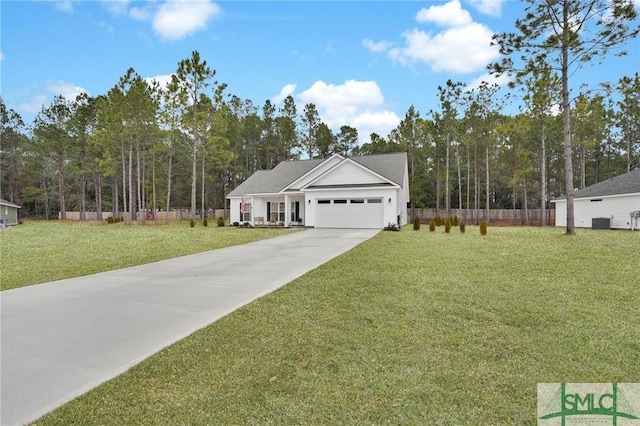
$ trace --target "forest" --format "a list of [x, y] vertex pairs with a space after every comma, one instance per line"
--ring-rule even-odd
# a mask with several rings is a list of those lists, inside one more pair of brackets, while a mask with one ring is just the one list
[[[215, 80], [215, 73], [197, 51], [179, 62], [170, 82], [165, 87], [142, 77], [130, 67], [106, 94], [91, 96], [83, 94], [72, 100], [57, 96], [37, 114], [32, 123], [27, 123], [0, 98], [1, 142], [1, 198], [20, 205], [22, 218], [66, 219], [66, 211], [79, 211], [81, 218], [94, 211], [100, 220], [104, 211], [131, 222], [129, 213], [179, 208], [188, 209], [192, 218], [202, 217], [208, 210], [225, 208], [225, 195], [257, 170], [274, 168], [280, 161], [341, 155], [353, 156], [395, 152], [408, 152], [411, 207], [437, 208], [444, 216], [459, 208], [471, 209], [548, 208], [552, 199], [566, 193], [569, 181], [578, 189], [640, 167], [640, 77], [637, 72], [595, 89], [569, 93], [563, 63], [556, 63], [550, 53], [572, 52], [581, 61], [591, 60], [595, 54], [581, 45], [538, 45], [538, 55], [510, 33], [495, 36], [506, 57], [516, 51], [529, 53], [519, 71], [510, 60], [493, 66], [496, 73], [512, 71], [514, 78], [506, 95], [497, 86], [485, 83], [471, 90], [460, 82], [445, 80], [438, 88], [437, 109], [424, 111], [411, 104], [399, 125], [387, 135], [370, 134], [363, 139], [355, 128], [345, 124], [336, 132], [323, 123], [314, 104], [308, 103], [301, 109], [289, 95], [280, 108], [267, 99], [262, 105], [230, 94], [226, 83]], [[522, 34], [538, 25], [531, 18], [517, 27]], [[638, 34], [621, 25], [625, 38]], [[573, 168], [567, 169], [567, 151]], [[136, 215], [142, 222], [146, 214]]]

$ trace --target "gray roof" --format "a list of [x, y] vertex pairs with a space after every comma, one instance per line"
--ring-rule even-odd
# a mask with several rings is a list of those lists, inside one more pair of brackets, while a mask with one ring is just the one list
[[[600, 182], [574, 192], [574, 199], [599, 197], [606, 196], [640, 193], [640, 168], [624, 174]], [[567, 195], [557, 198], [560, 199], [565, 199]]]
[[[274, 169], [258, 171], [228, 194], [227, 197], [239, 197], [245, 194], [254, 194], [277, 193], [281, 191], [287, 186], [326, 160], [327, 159], [314, 159], [310, 160], [287, 161], [279, 163]], [[406, 153], [393, 153], [376, 155], [351, 157], [352, 160], [373, 171], [401, 186], [403, 185], [407, 157]]]
[[0, 199], [0, 205], [3, 205], [11, 207], [20, 208], [22, 207], [20, 206], [10, 202], [3, 199]]
[[277, 193], [306, 173], [324, 161], [324, 159], [315, 159], [313, 160], [285, 161], [278, 164], [274, 169], [257, 171], [246, 180], [226, 196], [230, 197], [239, 197], [245, 194], [254, 194]]

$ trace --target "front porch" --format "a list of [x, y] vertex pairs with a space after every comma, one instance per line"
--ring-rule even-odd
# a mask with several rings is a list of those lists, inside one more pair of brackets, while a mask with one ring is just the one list
[[305, 212], [304, 205], [305, 199], [304, 194], [298, 193], [297, 194], [277, 196], [270, 195], [266, 196], [246, 196], [243, 203], [242, 200], [239, 207], [239, 223], [248, 223], [254, 226], [263, 227], [301, 227], [305, 225]]

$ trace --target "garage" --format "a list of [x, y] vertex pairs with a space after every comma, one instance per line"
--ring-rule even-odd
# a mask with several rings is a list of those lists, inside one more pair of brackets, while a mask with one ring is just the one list
[[317, 212], [316, 227], [321, 228], [383, 228], [383, 205], [382, 198], [335, 198], [331, 199], [317, 199]]

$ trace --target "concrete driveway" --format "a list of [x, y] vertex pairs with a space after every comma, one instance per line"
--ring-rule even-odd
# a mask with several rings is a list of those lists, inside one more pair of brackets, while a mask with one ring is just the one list
[[7, 426], [27, 423], [114, 377], [158, 351], [260, 297], [269, 293], [375, 235], [379, 230], [311, 229], [267, 240], [120, 270], [0, 292], [1, 316], [0, 424]]

